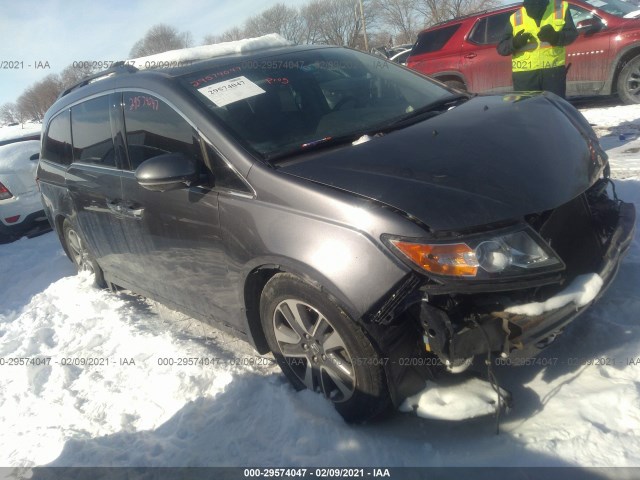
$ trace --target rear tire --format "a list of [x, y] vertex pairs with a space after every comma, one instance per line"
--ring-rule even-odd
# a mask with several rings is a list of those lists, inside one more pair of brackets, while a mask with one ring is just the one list
[[301, 390], [305, 388], [323, 393], [347, 422], [362, 422], [384, 413], [390, 405], [390, 398], [383, 366], [384, 359], [380, 356], [362, 329], [341, 309], [320, 290], [292, 274], [281, 273], [275, 275], [266, 285], [261, 295], [260, 309], [262, 326], [269, 347], [283, 372], [296, 389]]
[[623, 68], [620, 72], [617, 82], [617, 89], [619, 97], [624, 104], [636, 104], [640, 103], [640, 55], [630, 60]]
[[66, 248], [68, 253], [78, 272], [84, 271], [88, 271], [93, 275], [95, 287], [105, 288], [106, 284], [102, 270], [99, 266], [95, 259], [87, 249], [85, 241], [77, 228], [66, 218], [63, 224], [63, 234]]

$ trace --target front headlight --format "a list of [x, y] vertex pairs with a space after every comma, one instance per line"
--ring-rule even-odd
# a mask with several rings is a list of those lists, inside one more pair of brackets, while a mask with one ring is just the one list
[[431, 274], [461, 277], [492, 278], [562, 270], [565, 265], [552, 250], [536, 235], [528, 229], [497, 234], [489, 234], [467, 238], [463, 241], [454, 243], [426, 243], [416, 240], [387, 238], [394, 250]]

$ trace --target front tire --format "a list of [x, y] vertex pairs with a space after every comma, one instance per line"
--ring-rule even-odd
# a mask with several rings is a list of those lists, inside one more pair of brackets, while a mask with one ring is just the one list
[[636, 104], [640, 103], [640, 56], [636, 56], [626, 64], [620, 72], [617, 83], [617, 88], [618, 94], [623, 103], [628, 104]]
[[106, 284], [102, 270], [87, 248], [84, 240], [79, 231], [70, 221], [66, 219], [63, 224], [63, 235], [67, 251], [78, 272], [87, 271], [93, 275], [95, 287], [105, 288]]
[[341, 309], [320, 290], [292, 274], [281, 273], [276, 275], [266, 284], [261, 297], [260, 307], [262, 326], [269, 346], [280, 368], [296, 389], [301, 390], [306, 388], [321, 393], [331, 402], [347, 422], [361, 422], [380, 415], [388, 409], [390, 402], [383, 366], [384, 359], [380, 356], [362, 329]]

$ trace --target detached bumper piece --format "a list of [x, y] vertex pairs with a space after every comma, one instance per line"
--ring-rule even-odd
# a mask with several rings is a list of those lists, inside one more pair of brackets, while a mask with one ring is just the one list
[[[483, 299], [468, 295], [453, 308], [448, 309], [423, 301], [420, 307], [419, 320], [423, 329], [426, 350], [435, 354], [442, 360], [450, 364], [482, 353], [495, 352], [514, 357], [534, 355], [553, 341], [563, 328], [603, 294], [615, 277], [621, 261], [633, 238], [636, 214], [634, 204], [609, 200], [605, 195], [593, 200], [588, 193], [553, 212], [547, 213], [539, 222], [538, 231], [556, 250], [567, 264], [567, 270], [563, 284], [522, 291], [503, 292], [492, 301], [490, 295], [485, 294]], [[580, 308], [573, 300], [566, 305], [535, 315], [510, 313], [506, 311], [510, 307], [537, 300], [545, 301], [561, 291], [576, 277], [585, 273], [598, 274], [602, 280], [602, 286], [593, 300]], [[568, 239], [562, 237], [568, 230], [573, 235]], [[570, 228], [564, 222], [571, 222]]]

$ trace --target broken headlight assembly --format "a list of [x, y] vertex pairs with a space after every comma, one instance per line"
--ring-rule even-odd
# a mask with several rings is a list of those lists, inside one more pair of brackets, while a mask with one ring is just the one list
[[485, 280], [527, 276], [534, 274], [555, 272], [565, 269], [564, 263], [550, 247], [529, 226], [520, 228], [471, 236], [454, 241], [433, 241], [421, 239], [410, 239], [388, 236], [384, 238], [385, 243], [401, 258], [420, 268], [424, 272], [438, 276]]

